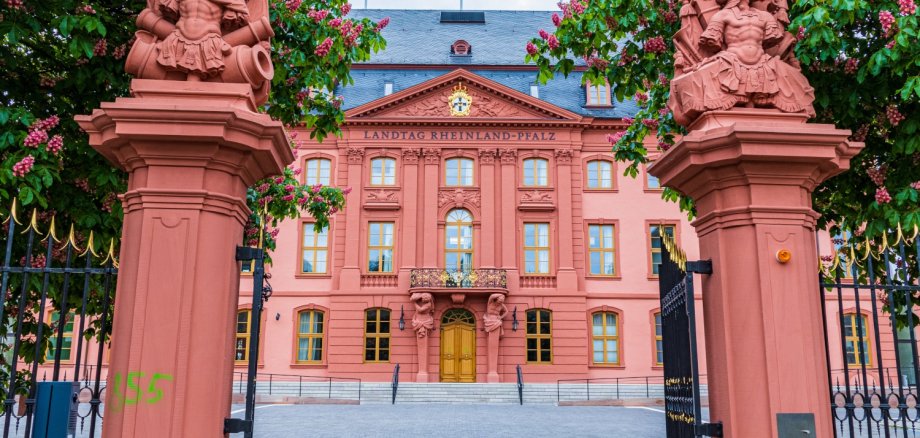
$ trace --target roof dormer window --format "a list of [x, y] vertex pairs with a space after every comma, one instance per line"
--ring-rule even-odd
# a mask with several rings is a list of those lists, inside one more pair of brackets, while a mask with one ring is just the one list
[[451, 45], [451, 55], [458, 56], [471, 56], [471, 45], [467, 42], [463, 40], [458, 40]]

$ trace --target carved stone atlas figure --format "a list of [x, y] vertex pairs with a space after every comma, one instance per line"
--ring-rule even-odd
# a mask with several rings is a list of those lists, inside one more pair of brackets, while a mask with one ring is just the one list
[[148, 7], [138, 15], [136, 40], [126, 61], [126, 71], [139, 79], [222, 82], [248, 84], [252, 87], [257, 105], [267, 102], [270, 81], [273, 75], [269, 40], [274, 35], [268, 20], [267, 0], [148, 0]]
[[688, 125], [704, 112], [714, 110], [727, 110], [737, 106], [771, 108], [790, 113], [804, 113], [813, 117], [814, 91], [800, 71], [799, 64], [792, 52], [795, 38], [781, 27], [789, 21], [784, 0], [759, 1], [753, 6], [746, 0], [691, 0], [684, 3], [680, 12], [682, 26], [673, 39], [676, 48], [675, 67], [678, 73], [671, 83], [671, 93], [668, 105], [678, 123]]

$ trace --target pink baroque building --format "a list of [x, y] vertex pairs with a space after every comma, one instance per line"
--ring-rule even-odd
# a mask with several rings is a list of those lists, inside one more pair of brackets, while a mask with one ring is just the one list
[[[321, 143], [300, 139], [298, 163], [304, 181], [352, 188], [345, 211], [336, 215], [329, 229], [317, 234], [309, 217], [284, 222], [270, 269], [274, 293], [266, 306], [261, 336], [260, 372], [389, 380], [395, 364], [400, 363], [404, 381], [513, 382], [518, 364], [530, 382], [554, 382], [558, 379], [661, 375], [661, 354], [657, 274], [661, 232], [673, 236], [694, 259], [699, 254], [694, 233], [676, 204], [662, 202], [658, 182], [641, 168], [637, 178], [624, 177], [622, 164], [616, 164], [607, 135], [626, 128], [622, 119], [636, 113], [634, 103], [614, 101], [607, 85], [581, 85], [580, 67], [571, 77], [538, 84], [536, 67], [522, 63], [525, 39], [551, 22], [543, 12], [484, 12], [447, 16], [435, 11], [354, 11], [373, 18], [391, 17], [387, 49], [354, 69], [355, 84], [335, 90], [348, 110], [342, 136]], [[250, 321], [251, 280], [242, 278], [236, 361], [244, 371]]]

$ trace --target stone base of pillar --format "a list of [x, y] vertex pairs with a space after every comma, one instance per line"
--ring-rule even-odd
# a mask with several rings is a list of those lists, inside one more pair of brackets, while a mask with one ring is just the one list
[[428, 364], [429, 352], [428, 344], [429, 336], [424, 336], [422, 337], [417, 337], [418, 368], [418, 371], [416, 377], [416, 382], [421, 383], [427, 383], [429, 380]]
[[578, 290], [578, 277], [574, 268], [566, 268], [557, 270], [557, 289], [564, 291], [571, 291], [573, 292]]
[[501, 329], [497, 329], [487, 333], [487, 383], [500, 383], [501, 379], [498, 373], [498, 363], [501, 332]]
[[[133, 80], [131, 97], [104, 104], [90, 116], [78, 116], [77, 121], [90, 136], [90, 144], [111, 162], [130, 173], [123, 204], [125, 212], [112, 341], [112, 351], [108, 379], [127, 379], [129, 385], [162, 391], [158, 401], [108, 407], [103, 432], [104, 437], [220, 437], [224, 418], [230, 417], [232, 362], [239, 281], [239, 266], [235, 259], [235, 248], [242, 240], [242, 231], [249, 214], [245, 199], [247, 187], [265, 177], [278, 174], [294, 159], [283, 125], [256, 111], [252, 91], [248, 85], [195, 82]], [[120, 390], [114, 385], [107, 388], [109, 399], [116, 399], [111, 392]]]
[[[833, 436], [832, 426], [819, 287], [814, 225], [818, 216], [811, 208], [811, 194], [818, 184], [848, 168], [850, 160], [863, 146], [846, 140], [851, 133], [829, 125], [807, 124], [805, 115], [780, 113], [772, 110], [737, 109], [703, 114], [689, 129], [689, 133], [648, 170], [665, 184], [693, 197], [699, 218], [693, 224], [699, 234], [701, 258], [712, 258], [713, 274], [702, 278], [707, 368], [711, 421], [723, 421], [725, 437], [768, 437], [777, 435], [777, 413], [813, 413], [816, 423], [815, 437]], [[791, 251], [792, 260], [782, 261], [776, 256], [779, 250]]]

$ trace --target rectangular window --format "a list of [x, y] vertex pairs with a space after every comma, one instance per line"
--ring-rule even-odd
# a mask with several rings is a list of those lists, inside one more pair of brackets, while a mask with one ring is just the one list
[[365, 327], [365, 362], [389, 362], [390, 337], [390, 309], [375, 308], [366, 310]]
[[249, 351], [251, 316], [251, 310], [240, 310], [237, 315], [236, 334], [234, 357], [235, 362], [238, 364], [247, 362], [249, 357]]
[[664, 234], [673, 240], [675, 235], [675, 225], [652, 225], [649, 227], [650, 249], [651, 247], [650, 255], [651, 259], [652, 275], [657, 276], [659, 272], [662, 261], [661, 246], [662, 248], [661, 233], [664, 229]]
[[592, 314], [592, 329], [593, 363], [603, 365], [620, 365], [620, 351], [618, 325], [618, 314], [611, 312], [600, 312]]
[[861, 365], [872, 366], [870, 347], [872, 346], [867, 335], [867, 328], [868, 320], [865, 315], [858, 315], [854, 313], [844, 314], [844, 334], [846, 349], [846, 358], [848, 365]]
[[546, 274], [550, 273], [550, 246], [549, 223], [524, 223], [524, 272], [528, 274]]
[[655, 326], [655, 348], [656, 366], [663, 366], [663, 338], [661, 313], [659, 312], [654, 314]]
[[600, 276], [613, 276], [617, 275], [615, 267], [615, 252], [614, 225], [589, 225], [589, 256], [590, 274]]
[[445, 173], [445, 184], [448, 186], [473, 186], [473, 170], [474, 162], [472, 159], [460, 158], [454, 158], [446, 160]]
[[314, 310], [306, 310], [298, 313], [297, 355], [297, 363], [318, 363], [322, 361], [324, 318], [323, 312]]
[[523, 162], [524, 167], [523, 172], [524, 177], [523, 184], [524, 186], [537, 187], [543, 187], [548, 186], [548, 160], [539, 158], [525, 159]]
[[839, 274], [843, 278], [852, 278], [852, 270], [856, 265], [848, 265], [847, 243], [851, 237], [850, 231], [846, 231], [842, 234], [837, 234], [832, 237], [832, 241], [835, 252], [839, 260], [838, 269], [831, 275], [835, 275]]
[[[67, 314], [63, 329], [62, 335], [60, 360], [65, 362], [71, 360], [74, 330], [74, 322], [75, 314], [72, 312]], [[60, 312], [55, 311], [50, 314], [49, 326], [52, 330], [49, 336], [49, 347], [46, 353], [46, 361], [54, 361], [57, 348], [57, 339], [59, 327]]]
[[370, 185], [375, 186], [388, 186], [395, 185], [396, 179], [396, 160], [391, 158], [376, 158], [371, 161], [371, 178]]
[[608, 189], [613, 188], [612, 162], [603, 160], [594, 160], [587, 163], [587, 189]]
[[369, 227], [368, 256], [368, 272], [373, 273], [393, 273], [394, 236], [394, 223], [390, 222], [370, 222]]
[[527, 363], [552, 364], [551, 311], [542, 309], [534, 309], [526, 311], [526, 331]]
[[589, 105], [610, 105], [609, 94], [609, 86], [605, 84], [597, 85], [590, 84], [587, 86], [588, 102]]
[[645, 171], [646, 177], [646, 181], [647, 189], [652, 190], [658, 190], [662, 188], [660, 182], [658, 178], [650, 174], [647, 170]]
[[314, 274], [323, 274], [328, 272], [328, 226], [323, 229], [320, 233], [315, 232], [314, 223], [303, 223], [302, 260], [301, 273]]
[[391, 82], [386, 82], [384, 88], [385, 88], [384, 91], [385, 96], [388, 96], [392, 94], [393, 92], [393, 83]]

